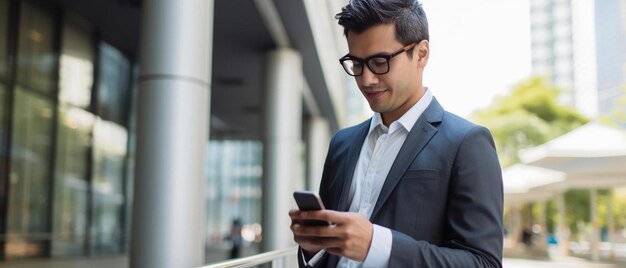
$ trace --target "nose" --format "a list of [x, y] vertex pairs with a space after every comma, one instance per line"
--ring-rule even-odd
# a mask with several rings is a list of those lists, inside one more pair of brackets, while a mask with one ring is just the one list
[[379, 81], [378, 75], [375, 74], [367, 67], [363, 69], [363, 73], [359, 76], [358, 75], [358, 79], [360, 79], [361, 85], [368, 86], [368, 87], [371, 86], [376, 85]]

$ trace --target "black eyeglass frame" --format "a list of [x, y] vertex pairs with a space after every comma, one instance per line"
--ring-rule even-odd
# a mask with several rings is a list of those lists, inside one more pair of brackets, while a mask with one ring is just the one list
[[[339, 59], [339, 62], [343, 68], [346, 73], [351, 76], [359, 76], [363, 74], [364, 68], [361, 68], [359, 73], [354, 73], [354, 70], [350, 70], [349, 71], [350, 67], [343, 63], [349, 60], [354, 61], [362, 65], [360, 66], [366, 65], [370, 71], [374, 74], [381, 75], [388, 73], [390, 70], [390, 60], [396, 56], [402, 53], [413, 49], [418, 43], [411, 43], [395, 51], [390, 54], [386, 54], [380, 53], [373, 55], [363, 59], [347, 54]], [[386, 66], [386, 70], [383, 72], [377, 72], [370, 64], [370, 60], [377, 58], [385, 60]]]

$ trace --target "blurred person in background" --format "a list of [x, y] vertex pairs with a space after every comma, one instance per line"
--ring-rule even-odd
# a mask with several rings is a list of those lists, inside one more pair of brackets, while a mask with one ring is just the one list
[[231, 228], [229, 234], [225, 238], [231, 242], [231, 248], [229, 254], [229, 259], [238, 258], [241, 256], [241, 250], [243, 241], [242, 234], [242, 224], [240, 219], [236, 217], [232, 222]]

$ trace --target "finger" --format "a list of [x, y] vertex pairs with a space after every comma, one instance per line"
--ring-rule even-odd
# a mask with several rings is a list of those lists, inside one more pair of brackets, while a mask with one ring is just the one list
[[326, 220], [333, 223], [341, 225], [348, 221], [352, 213], [347, 212], [343, 212], [328, 210], [330, 211], [326, 211], [325, 216], [325, 220]]
[[337, 230], [337, 226], [309, 226], [302, 224], [294, 224], [291, 229], [295, 235], [310, 237], [333, 237], [337, 238], [342, 236], [341, 230]]
[[318, 240], [323, 242], [324, 246], [329, 252], [337, 254], [343, 255], [347, 249], [348, 248], [346, 239], [336, 238], [320, 238], [322, 239]]
[[300, 245], [308, 247], [324, 248], [328, 248], [330, 246], [337, 248], [335, 245], [339, 243], [336, 238], [318, 237], [296, 236], [294, 236], [294, 241]]
[[297, 209], [292, 209], [290, 210], [289, 211], [289, 216], [293, 218], [294, 216], [298, 216], [300, 213], [301, 212]]
[[304, 211], [302, 211], [295, 209], [293, 209], [289, 211], [289, 215], [292, 221], [301, 221], [309, 219], [313, 219], [306, 216], [303, 216], [304, 213], [306, 215]]
[[319, 210], [317, 211], [304, 211], [300, 212], [300, 217], [308, 219], [314, 219], [327, 221], [332, 223], [341, 225], [349, 221], [353, 217], [358, 214], [347, 212], [342, 212], [331, 210]]
[[331, 210], [316, 210], [314, 211], [302, 211], [299, 213], [299, 217], [301, 217], [305, 219], [314, 219], [319, 220], [330, 221], [328, 220], [331, 216], [331, 214], [337, 213], [342, 213]]
[[291, 209], [293, 210], [290, 210], [289, 214], [292, 219], [304, 220], [309, 219], [316, 219], [312, 217], [310, 216], [313, 215], [316, 217], [320, 217], [316, 214], [311, 214], [319, 211], [303, 211], [295, 209]]

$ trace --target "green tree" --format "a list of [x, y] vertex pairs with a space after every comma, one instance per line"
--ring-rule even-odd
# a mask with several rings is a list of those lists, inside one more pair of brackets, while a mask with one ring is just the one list
[[491, 106], [479, 111], [472, 115], [472, 120], [489, 128], [494, 137], [502, 165], [506, 167], [519, 162], [518, 154], [520, 150], [537, 146], [587, 123], [590, 120], [571, 108], [559, 104], [557, 100], [560, 90], [539, 77], [534, 77], [515, 86], [509, 95], [497, 98]]
[[590, 222], [590, 217], [591, 213], [590, 206], [590, 197], [589, 190], [584, 190], [570, 190], [565, 193], [566, 207], [566, 222], [568, 227], [572, 234], [572, 239], [577, 234], [583, 231], [581, 227], [580, 223], [586, 223]]

